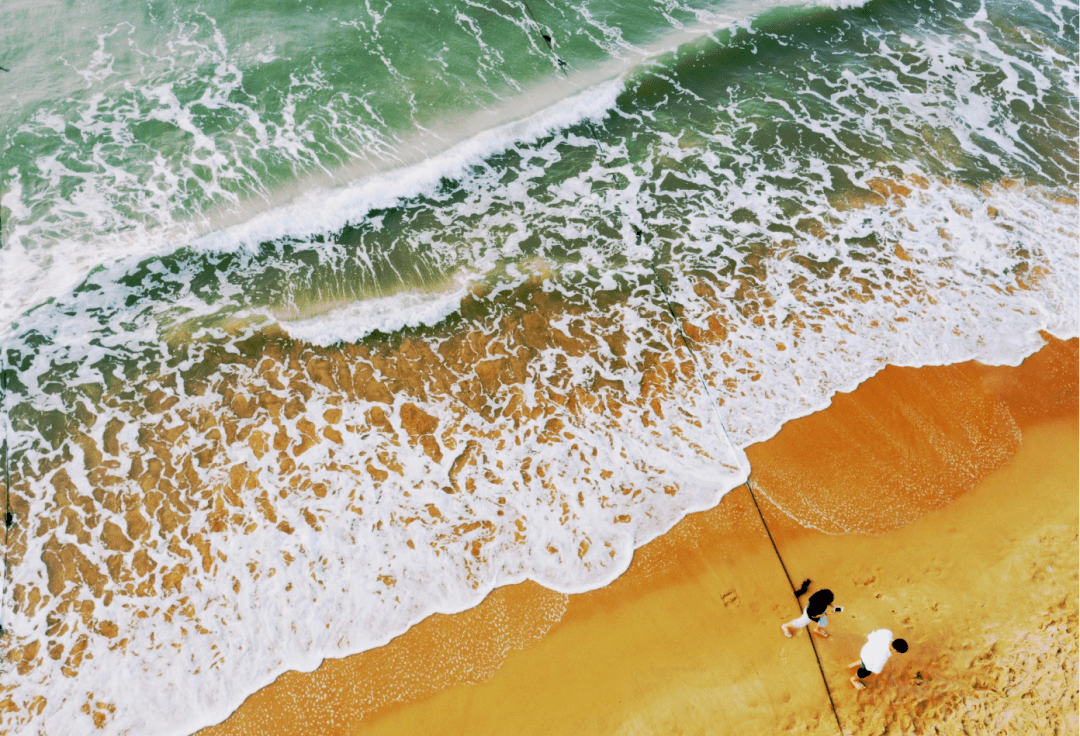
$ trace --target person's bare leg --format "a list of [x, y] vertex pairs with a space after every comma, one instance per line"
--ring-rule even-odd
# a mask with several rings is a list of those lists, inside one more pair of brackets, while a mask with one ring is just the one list
[[866, 687], [857, 676], [858, 675], [853, 675], [850, 679], [850, 681], [854, 687], [858, 690], [865, 690]]
[[863, 666], [862, 665], [861, 659], [851, 663], [847, 665], [847, 668], [850, 669], [859, 667]]
[[818, 626], [815, 630], [815, 634], [816, 633], [823, 638], [828, 638], [829, 636], [828, 632], [822, 627]]
[[791, 638], [793, 635], [789, 622], [781, 625], [781, 629], [786, 637]]

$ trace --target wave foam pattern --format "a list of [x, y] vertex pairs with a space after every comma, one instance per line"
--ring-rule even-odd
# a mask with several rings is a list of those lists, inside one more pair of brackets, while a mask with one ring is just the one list
[[[76, 285], [94, 267], [127, 257], [161, 254], [226, 223], [246, 220], [256, 211], [319, 184], [346, 181], [425, 160], [434, 148], [454, 140], [469, 114], [487, 118], [521, 107], [562, 58], [585, 72], [599, 62], [639, 57], [665, 33], [694, 24], [717, 25], [761, 9], [732, 2], [720, 10], [680, 2], [612, 3], [599, 15], [586, 6], [533, 4], [552, 26], [560, 58], [545, 46], [531, 12], [521, 0], [491, 3], [399, 2], [307, 6], [253, 14], [224, 2], [205, 2], [192, 9], [149, 7], [136, 2], [81, 8], [68, 35], [33, 34], [33, 44], [18, 34], [51, 26], [53, 10], [39, 4], [14, 0], [6, 63], [17, 72], [4, 79], [17, 103], [0, 116], [5, 133], [0, 151], [1, 266], [12, 278], [0, 301], [4, 321]], [[44, 98], [37, 89], [61, 86], [62, 94]]]
[[[18, 689], [7, 688], [5, 726], [53, 733], [84, 732], [97, 723], [115, 732], [178, 733], [223, 716], [249, 692], [287, 668], [313, 668], [322, 657], [378, 645], [428, 614], [472, 606], [492, 587], [528, 577], [565, 592], [601, 585], [623, 570], [633, 550], [691, 511], [712, 505], [747, 472], [740, 447], [773, 434], [785, 420], [816, 410], [887, 363], [1016, 362], [1040, 346], [1039, 330], [1075, 337], [1080, 298], [1076, 187], [1075, 11], [1069, 5], [1042, 6], [1018, 20], [978, 4], [955, 16], [924, 5], [910, 24], [866, 14], [822, 14], [789, 27], [753, 27], [701, 43], [630, 78], [608, 116], [515, 141], [449, 180], [363, 214], [351, 209], [340, 232], [228, 249], [198, 248], [99, 269], [71, 293], [22, 317], [9, 359], [17, 383], [6, 398], [12, 449], [12, 504], [23, 523], [12, 532], [8, 660], [20, 674]], [[444, 285], [465, 272], [480, 275], [449, 315], [437, 296], [407, 312], [417, 286]], [[695, 364], [667, 311], [665, 289], [699, 361]], [[375, 295], [387, 300], [371, 311], [343, 305]]]

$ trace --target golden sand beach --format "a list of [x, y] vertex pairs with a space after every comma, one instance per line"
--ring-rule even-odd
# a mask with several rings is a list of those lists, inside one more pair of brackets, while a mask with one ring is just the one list
[[[717, 508], [687, 517], [668, 533], [637, 551], [631, 568], [609, 587], [567, 597], [530, 583], [495, 590], [480, 606], [460, 614], [431, 617], [382, 648], [325, 663], [311, 674], [290, 672], [250, 698], [231, 718], [201, 734], [325, 733], [344, 734], [470, 734], [837, 733], [837, 718], [848, 733], [1077, 733], [1078, 341], [1051, 341], [1018, 368], [966, 364], [915, 369], [890, 367], [814, 415], [790, 422], [772, 439], [748, 448], [757, 500], [793, 580], [831, 588], [845, 611], [830, 618], [830, 639], [815, 641], [837, 714], [836, 718], [805, 631], [785, 640], [778, 626], [800, 610], [745, 485], [729, 493]], [[911, 643], [911, 651], [894, 657], [863, 693], [853, 690], [845, 664], [855, 660], [869, 630], [888, 628]]]

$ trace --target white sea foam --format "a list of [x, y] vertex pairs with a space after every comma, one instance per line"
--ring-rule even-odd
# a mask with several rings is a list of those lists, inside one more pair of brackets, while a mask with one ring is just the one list
[[243, 223], [203, 236], [193, 242], [194, 247], [215, 251], [247, 247], [254, 248], [261, 243], [285, 238], [330, 233], [361, 219], [372, 210], [390, 207], [403, 198], [434, 191], [443, 179], [459, 178], [469, 167], [482, 164], [486, 158], [513, 145], [527, 146], [550, 133], [590, 119], [601, 119], [610, 110], [622, 88], [622, 81], [615, 78], [578, 92], [533, 115], [482, 131], [441, 153], [435, 154], [416, 165], [374, 175], [343, 188], [319, 189], [299, 195], [295, 201], [282, 207], [260, 213]]
[[[868, 0], [824, 0], [807, 4], [780, 1], [768, 3], [732, 2], [722, 12], [697, 10], [698, 24], [673, 29], [645, 48], [615, 43], [611, 60], [521, 89], [511, 102], [490, 103], [474, 114], [450, 114], [450, 122], [420, 126], [420, 132], [388, 135], [377, 111], [361, 101], [362, 114], [329, 105], [324, 114], [349, 158], [329, 166], [320, 160], [306, 122], [299, 127], [289, 114], [310, 90], [324, 87], [319, 68], [291, 80], [282, 121], [259, 114], [254, 101], [240, 102], [243, 78], [240, 61], [213, 20], [205, 16], [204, 27], [182, 25], [165, 49], [151, 49], [143, 55], [174, 68], [176, 55], [186, 58], [193, 68], [212, 68], [202, 98], [182, 103], [176, 90], [191, 81], [194, 71], [167, 82], [150, 76], [139, 86], [113, 81], [111, 44], [134, 44], [134, 27], [125, 22], [98, 35], [98, 48], [85, 68], [72, 67], [95, 91], [73, 116], [40, 111], [22, 132], [52, 131], [54, 139], [72, 125], [84, 139], [102, 140], [76, 172], [62, 163], [60, 154], [46, 154], [36, 163], [48, 186], [26, 193], [14, 168], [0, 184], [12, 221], [0, 259], [0, 272], [13, 276], [0, 298], [0, 330], [6, 330], [25, 310], [71, 290], [94, 268], [111, 262], [159, 256], [187, 246], [217, 250], [258, 247], [259, 243], [280, 238], [306, 239], [338, 230], [373, 210], [435, 189], [444, 178], [454, 179], [495, 153], [585, 121], [601, 119], [613, 108], [626, 74], [675, 50], [678, 46], [725, 29], [746, 25], [754, 15], [780, 7], [844, 8], [863, 4]], [[133, 129], [149, 119], [162, 122], [192, 136], [193, 154], [179, 163], [154, 150], [126, 167], [117, 157], [126, 149], [146, 147], [134, 137]], [[203, 132], [194, 109], [235, 116], [241, 122], [232, 138], [223, 140]], [[285, 161], [300, 181], [270, 186], [264, 180], [269, 164], [262, 159]], [[69, 194], [61, 194], [63, 180], [78, 182]], [[272, 52], [255, 55], [263, 63], [274, 60]], [[117, 93], [126, 97], [119, 105], [112, 97]], [[79, 154], [63, 149], [65, 158]]]
[[368, 298], [306, 319], [280, 320], [280, 324], [293, 338], [324, 347], [341, 342], [358, 342], [374, 332], [392, 333], [407, 328], [435, 325], [459, 310], [461, 301], [470, 291], [460, 276], [446, 289], [439, 291], [405, 291], [389, 296]]
[[[267, 452], [251, 441], [213, 441], [198, 416], [230, 417], [221, 397], [171, 390], [165, 381], [145, 387], [175, 396], [180, 402], [157, 415], [138, 418], [142, 403], [105, 405], [91, 429], [99, 448], [110, 420], [121, 424], [113, 474], [124, 478], [137, 457], [154, 456], [139, 439], [177, 427], [167, 452], [177, 466], [212, 447], [217, 458], [199, 474], [180, 537], [151, 518], [154, 532], [142, 542], [162, 574], [182, 563], [190, 570], [181, 588], [143, 599], [109, 583], [116, 596], [93, 617], [118, 624], [127, 646], [80, 626], [49, 638], [71, 647], [86, 633], [92, 658], [80, 663], [79, 682], [94, 682], [94, 698], [119, 706], [111, 727], [141, 733], [184, 733], [222, 718], [250, 692], [288, 669], [312, 669], [322, 659], [381, 645], [431, 613], [460, 611], [476, 604], [494, 587], [529, 578], [561, 592], [577, 592], [605, 584], [625, 570], [633, 551], [690, 512], [712, 506], [748, 472], [742, 451], [723, 440], [727, 432], [740, 447], [764, 438], [790, 418], [818, 409], [886, 364], [945, 363], [968, 359], [1014, 363], [1041, 345], [1040, 329], [1078, 334], [1074, 205], [1059, 204], [1030, 188], [995, 189], [987, 193], [937, 184], [911, 194], [900, 218], [883, 207], [847, 211], [839, 229], [896, 230], [917, 258], [889, 260], [880, 270], [912, 269], [893, 289], [881, 283], [875, 298], [863, 302], [819, 287], [783, 298], [801, 266], [772, 260], [753, 315], [739, 314], [737, 302], [705, 300], [694, 290], [698, 280], [674, 275], [669, 287], [692, 325], [717, 315], [731, 329], [725, 342], [697, 347], [709, 394], [691, 380], [677, 382], [659, 411], [623, 405], [620, 416], [565, 411], [541, 396], [603, 381], [621, 383], [630, 397], [645, 389], [641, 368], [660, 341], [681, 353], [655, 293], [639, 292], [625, 303], [595, 315], [564, 316], [553, 325], [563, 334], [594, 334], [600, 346], [617, 331], [628, 336], [621, 361], [600, 349], [580, 355], [545, 348], [529, 361], [519, 394], [510, 386], [489, 398], [488, 406], [548, 407], [539, 417], [485, 416], [430, 383], [423, 393], [399, 391], [388, 404], [360, 399], [341, 404], [341, 393], [293, 370], [279, 383], [240, 362], [222, 371], [244, 396], [294, 398], [298, 381], [311, 389], [292, 421], [262, 410], [238, 423], [237, 435], [281, 434], [293, 449], [308, 435], [319, 441], [305, 451]], [[87, 688], [67, 692], [56, 670], [46, 664], [20, 683], [20, 696], [46, 695], [49, 703], [37, 719], [51, 733], [78, 732], [89, 725], [74, 714]], [[1034, 290], [1008, 292], [1013, 276], [991, 277], [1011, 249], [983, 245], [1003, 236], [1034, 245], [1028, 261], [1048, 269]], [[254, 481], [227, 532], [207, 534], [220, 491], [238, 466]], [[440, 420], [438, 461], [412, 440], [405, 423], [410, 403]], [[351, 334], [348, 311], [298, 322], [313, 342], [326, 344]], [[90, 499], [95, 489], [78, 442], [64, 468], [76, 493]], [[76, 544], [92, 565], [105, 570], [110, 551], [57, 527], [59, 544]], [[46, 604], [9, 622], [14, 632], [44, 632], [51, 608]], [[12, 569], [11, 585], [45, 587], [42, 567], [23, 563]], [[34, 518], [49, 518], [55, 494], [45, 477], [30, 506]], [[958, 205], [978, 212], [958, 225], [950, 242], [937, 231]], [[477, 361], [493, 360], [521, 346], [499, 339]], [[24, 560], [46, 557], [47, 537], [34, 536]], [[407, 323], [439, 309], [436, 301], [394, 318]], [[135, 479], [111, 486], [132, 499], [145, 495]], [[369, 411], [385, 411], [390, 429], [372, 428]], [[197, 530], [212, 542], [208, 557], [190, 539]], [[255, 497], [264, 491], [274, 516], [265, 518]], [[131, 672], [144, 671], [148, 689], [132, 688]], [[103, 518], [124, 529], [125, 517], [100, 508]], [[42, 453], [29, 449], [19, 453], [34, 467]], [[233, 339], [220, 330], [209, 346]], [[783, 323], [794, 312], [804, 327]], [[122, 554], [124, 567], [132, 565], [133, 550]], [[327, 428], [341, 432], [341, 442], [329, 439]], [[987, 205], [1010, 215], [990, 217]], [[296, 469], [281, 471], [287, 456]], [[139, 708], [126, 705], [137, 692]]]
[[[1055, 187], [1004, 182], [977, 189], [929, 173], [897, 152], [896, 161], [829, 164], [795, 148], [784, 160], [762, 163], [738, 135], [758, 124], [734, 104], [717, 130], [657, 133], [646, 161], [631, 163], [630, 145], [555, 130], [588, 114], [607, 115], [613, 98], [586, 93], [552, 111], [500, 128], [495, 142], [474, 137], [422, 164], [307, 201], [275, 210], [201, 242], [207, 253], [340, 223], [389, 197], [436, 185], [436, 170], [462, 177], [454, 197], [433, 206], [436, 233], [402, 230], [401, 239], [426, 245], [433, 263], [466, 266], [483, 275], [504, 264], [506, 290], [522, 282], [516, 263], [540, 256], [557, 265], [542, 286], [578, 309], [555, 313], [552, 334], [589, 350], [520, 343], [513, 329], [523, 317], [490, 296], [490, 315], [462, 327], [484, 337], [458, 373], [441, 374], [446, 336], [417, 338], [408, 346], [419, 384], [372, 398], [355, 386], [368, 379], [392, 386], [385, 354], [313, 350], [379, 331], [439, 323], [465, 294], [458, 283], [434, 293], [405, 292], [282, 323], [296, 342], [291, 355], [243, 360], [251, 310], [232, 313], [240, 327], [198, 321], [218, 314], [192, 294], [199, 254], [173, 272], [154, 262], [134, 286], [126, 263], [92, 274], [87, 289], [24, 317], [20, 329], [35, 337], [18, 369], [20, 382], [43, 389], [32, 396], [36, 412], [58, 412], [86, 433], [54, 447], [34, 430], [12, 432], [21, 493], [41, 528], [11, 572], [10, 586], [47, 591], [46, 557], [63, 568], [56, 545], [72, 545], [94, 570], [122, 569], [106, 603], [86, 585], [71, 585], [77, 603], [94, 603], [88, 623], [50, 598], [6, 618], [18, 646], [38, 640], [40, 662], [18, 683], [21, 702], [45, 696], [43, 711], [4, 715], [10, 727], [56, 734], [90, 732], [96, 701], [116, 704], [105, 723], [114, 733], [181, 734], [223, 718], [252, 691], [288, 669], [312, 669], [321, 659], [380, 645], [431, 613], [470, 608], [495, 586], [529, 578], [566, 593], [606, 584], [625, 569], [634, 550], [693, 511], [712, 506], [749, 471], [742, 450], [890, 364], [921, 365], [967, 360], [1014, 364], [1041, 346], [1040, 329], [1066, 339], [1080, 333], [1076, 200]], [[974, 97], [981, 81], [964, 69], [962, 53], [934, 38], [910, 41], [926, 63], [909, 61], [910, 49], [883, 47], [888, 74], [922, 75], [927, 94], [896, 100], [853, 79], [850, 87], [876, 101], [876, 115], [851, 115], [842, 93], [814, 117], [790, 105], [782, 110], [828, 140], [856, 133], [877, 141], [881, 122], [918, 133], [914, 120], [931, 120], [956, 136], [940, 155], [958, 170], [985, 151], [1031, 162], [1031, 151], [1005, 134], [992, 114], [964, 119], [937, 108], [950, 87]], [[99, 386], [108, 357], [175, 356], [161, 333], [187, 318], [198, 324], [176, 367], [165, 360], [141, 390], [110, 388], [84, 420], [88, 400], [66, 397], [56, 384]], [[656, 363], [688, 361], [652, 272], [655, 252], [663, 281], [690, 328], [721, 324], [727, 336], [695, 347], [707, 392], [687, 373], [650, 374]], [[107, 488], [140, 508], [157, 492], [145, 534], [94, 493]], [[868, 194], [876, 179], [906, 188], [895, 196], [836, 201], [834, 181], [846, 178]], [[546, 171], [576, 155], [586, 162], [536, 196], [525, 196]], [[513, 172], [472, 164], [502, 148], [528, 154]], [[101, 539], [105, 521], [138, 537], [132, 550], [107, 549]], [[59, 672], [83, 636], [87, 654], [73, 679]], [[241, 301], [244, 274], [221, 282], [221, 302]], [[169, 305], [148, 304], [143, 289], [175, 285]], [[437, 421], [426, 446], [415, 437], [417, 411]], [[137, 554], [148, 553], [155, 570], [137, 575]], [[139, 596], [129, 588], [150, 578], [154, 596]], [[163, 584], [180, 564], [188, 570], [179, 586]], [[511, 381], [484, 380], [499, 371], [521, 371]], [[213, 367], [205, 382], [177, 375]], [[43, 653], [55, 643], [66, 647], [56, 662]], [[996, 54], [989, 38], [978, 38], [981, 52]], [[670, 178], [693, 182], [693, 187], [662, 186]], [[571, 400], [598, 404], [575, 410]], [[163, 463], [156, 479], [146, 466]]]

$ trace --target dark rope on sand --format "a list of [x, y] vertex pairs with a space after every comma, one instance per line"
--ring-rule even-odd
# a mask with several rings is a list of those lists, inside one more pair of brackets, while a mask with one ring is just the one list
[[[748, 477], [745, 485], [750, 493], [751, 498], [782, 568], [797, 602], [800, 607], [799, 594], [792, 580], [773, 537], [768, 527], [755, 495]], [[824, 672], [822, 663], [811, 630], [807, 628], [807, 636], [811, 644], [817, 665], [840, 733], [844, 735], [844, 732], [833, 697]]]
[[[702, 374], [696, 355], [673, 307], [670, 294], [655, 265], [655, 254], [650, 266], [659, 285], [668, 311], [694, 363], [697, 376], [711, 402], [711, 394]], [[796, 600], [801, 610], [800, 594], [792, 579], [759, 505], [748, 475], [745, 484], [770, 542]], [[812, 633], [807, 627], [807, 633], [838, 729], [842, 735], [844, 731], [837, 710]], [[734, 445], [722, 421], [718, 416], [718, 421], [729, 443]], [[643, 238], [644, 233], [637, 226], [632, 224], [633, 229], [639, 241]], [[805, 594], [806, 582], [801, 589]]]

